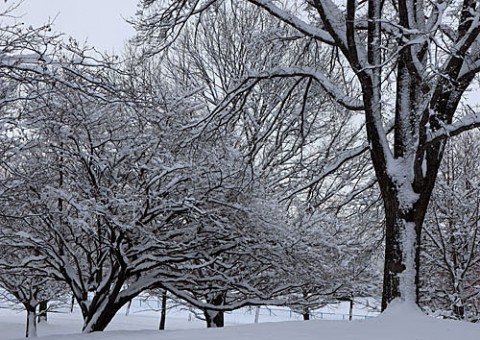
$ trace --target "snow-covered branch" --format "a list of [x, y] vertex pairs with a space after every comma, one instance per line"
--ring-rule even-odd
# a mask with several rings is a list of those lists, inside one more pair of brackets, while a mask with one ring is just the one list
[[476, 128], [480, 127], [480, 113], [467, 114], [469, 115], [464, 116], [451, 124], [443, 124], [440, 128], [433, 131], [429, 131], [428, 135], [427, 144], [433, 143], [439, 140], [458, 135], [463, 132]]
[[[311, 78], [318, 82], [323, 89], [337, 102], [349, 110], [358, 111], [365, 109], [364, 108], [363, 100], [354, 98], [347, 95], [345, 89], [339, 88], [337, 84], [320, 70], [311, 67], [303, 66], [298, 66], [296, 67], [281, 67], [264, 71], [257, 73], [252, 73], [246, 76], [243, 83], [248, 84], [253, 80], [260, 80], [291, 77], [306, 77]], [[229, 95], [234, 96], [246, 90], [245, 86], [241, 86]]]
[[253, 4], [257, 5], [259, 7], [264, 9], [273, 16], [288, 24], [294, 28], [307, 36], [328, 44], [333, 45], [335, 44], [335, 41], [329, 33], [325, 30], [320, 29], [314, 25], [307, 23], [301, 19], [298, 15], [293, 14], [286, 10], [282, 9], [275, 5], [272, 1], [266, 0], [248, 0]]

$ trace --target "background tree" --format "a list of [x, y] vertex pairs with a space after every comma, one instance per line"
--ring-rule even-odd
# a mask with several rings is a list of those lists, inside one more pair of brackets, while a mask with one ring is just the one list
[[[276, 192], [279, 200], [285, 200], [301, 192], [309, 193], [298, 200], [309, 201], [310, 210], [330, 209], [332, 221], [336, 219], [335, 214], [373, 184], [371, 169], [363, 159], [353, 161], [349, 160], [367, 149], [359, 142], [363, 135], [361, 122], [353, 120], [349, 111], [335, 107], [322, 88], [310, 79], [299, 76], [292, 79], [281, 74], [274, 75], [268, 83], [251, 76], [252, 69], [260, 71], [271, 69], [283, 64], [307, 64], [313, 61], [326, 65], [328, 60], [316, 52], [314, 47], [305, 46], [297, 41], [296, 32], [287, 25], [243, 2], [221, 3], [205, 11], [200, 22], [186, 25], [168, 49], [150, 59], [157, 60], [167, 79], [187, 89], [198, 89], [195, 94], [206, 103], [208, 116], [199, 114], [193, 118], [193, 125], [200, 128], [204, 135], [220, 144], [224, 135], [233, 136], [241, 154], [247, 159], [248, 171], [258, 180], [265, 182], [271, 192]], [[325, 265], [328, 261], [307, 264], [304, 260], [294, 260], [287, 267], [288, 276], [295, 279], [290, 283], [302, 287], [301, 273], [311, 273], [308, 283], [311, 287], [315, 269], [326, 270]], [[291, 225], [291, 234], [285, 237], [298, 243], [299, 254], [310, 252], [311, 258], [320, 258], [328, 242], [318, 244], [313, 248], [302, 236], [294, 237], [295, 233], [301, 233], [313, 225], [307, 221], [305, 226]], [[332, 295], [332, 288], [320, 285], [310, 289], [317, 291], [308, 298], [312, 301], [322, 295]], [[354, 232], [350, 234], [353, 239], [364, 232], [357, 228], [358, 234]], [[218, 106], [233, 108], [221, 113]], [[291, 36], [291, 39], [279, 40], [280, 36]], [[234, 86], [241, 80], [241, 91]], [[322, 228], [317, 228], [316, 237], [320, 236]], [[332, 284], [342, 285], [330, 277]], [[297, 293], [295, 299], [300, 303], [300, 297]], [[326, 281], [329, 275], [320, 275]]]
[[[330, 303], [336, 303], [341, 300], [364, 296], [373, 297], [378, 296], [380, 262], [381, 238], [376, 228], [368, 229], [368, 224], [356, 219], [350, 219], [346, 216], [326, 211], [321, 213], [302, 208], [297, 205], [292, 211], [291, 228], [285, 248], [292, 253], [292, 259], [297, 263], [292, 268], [285, 279], [302, 284], [293, 293], [296, 298], [297, 305], [292, 308], [302, 314], [305, 320], [310, 319], [310, 312]], [[356, 229], [356, 233], [351, 232]]]
[[[45, 303], [51, 300], [61, 300], [65, 293], [65, 286], [48, 276], [43, 275], [43, 273], [29, 267], [28, 263], [36, 258], [36, 253], [35, 249], [20, 249], [13, 247], [1, 247], [2, 251], [2, 255], [0, 261], [0, 287], [6, 292], [15, 298], [16, 302], [22, 304], [26, 312], [26, 337], [37, 337], [37, 311], [41, 303]], [[45, 314], [47, 310], [45, 307]]]
[[473, 321], [478, 321], [479, 301], [480, 292], [479, 287], [480, 252], [479, 245], [480, 218], [479, 211], [480, 203], [479, 180], [478, 176], [479, 170], [478, 131], [473, 131], [452, 139], [446, 147], [444, 163], [440, 169], [438, 178], [426, 220], [422, 257], [422, 305], [438, 315]]
[[[145, 289], [162, 288], [205, 310], [230, 310], [255, 301], [264, 301], [289, 288], [280, 282], [271, 281], [274, 252], [264, 244], [275, 241], [283, 216], [269, 200], [269, 194], [260, 183], [252, 180], [242, 164], [243, 160], [228, 138], [218, 145], [207, 139], [197, 139], [192, 143], [195, 130], [185, 127], [191, 115], [195, 115], [194, 96], [179, 97], [149, 74], [144, 78], [131, 77], [133, 70], [113, 76], [110, 69], [97, 65], [97, 73], [84, 75], [82, 65], [75, 65], [65, 73], [63, 83], [32, 85], [28, 91], [39, 94], [35, 100], [24, 101], [12, 114], [10, 123], [13, 136], [6, 133], [2, 137], [13, 145], [3, 163], [2, 194], [2, 241], [5, 246], [37, 249], [40, 255], [27, 265], [68, 284], [81, 310], [84, 319], [83, 332], [103, 330], [122, 306]], [[220, 306], [209, 300], [200, 300], [198, 296], [226, 290], [236, 291], [234, 298], [222, 302]], [[120, 88], [119, 95], [128, 97], [114, 97], [111, 90], [117, 83]]]
[[[250, 95], [252, 88], [278, 77], [310, 80], [326, 91], [335, 102], [347, 109], [363, 114], [366, 135], [364, 139], [369, 148], [371, 159], [383, 200], [386, 219], [385, 227], [386, 241], [382, 308], [384, 309], [395, 297], [416, 304], [418, 296], [418, 269], [420, 258], [420, 245], [423, 223], [448, 137], [478, 125], [478, 114], [460, 117], [456, 109], [479, 69], [478, 20], [479, 10], [477, 2], [468, 0], [451, 2], [435, 1], [424, 3], [408, 0], [390, 3], [375, 0], [360, 2], [349, 0], [342, 4], [332, 1], [304, 1], [292, 5], [287, 2], [276, 2], [264, 0], [251, 0], [246, 2], [264, 10], [296, 31], [295, 40], [304, 46], [313, 46], [319, 54], [332, 56], [329, 69], [314, 60], [307, 63], [282, 64], [276, 67], [259, 70], [249, 67], [248, 76], [242, 76], [215, 112], [224, 118], [233, 106], [242, 107], [246, 100], [234, 100]], [[166, 2], [143, 0], [144, 10], [139, 20], [140, 33], [157, 51], [171, 44], [188, 21], [196, 17], [202, 21], [204, 14], [227, 3], [233, 7], [238, 1], [227, 2], [223, 1]], [[337, 82], [332, 77], [332, 71], [343, 72], [345, 81]], [[281, 42], [288, 41], [291, 37], [269, 35], [271, 39]], [[389, 136], [391, 125], [393, 121], [393, 137]]]

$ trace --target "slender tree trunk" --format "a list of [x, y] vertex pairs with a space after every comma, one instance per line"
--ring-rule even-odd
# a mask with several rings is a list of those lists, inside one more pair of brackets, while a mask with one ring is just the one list
[[127, 305], [126, 312], [126, 316], [128, 316], [130, 312], [131, 307], [133, 299], [129, 301]]
[[45, 323], [48, 321], [47, 308], [48, 310], [48, 301], [43, 301], [39, 304], [38, 323], [46, 322]]
[[255, 310], [255, 316], [254, 323], [258, 323], [259, 322], [260, 310], [261, 307], [259, 306], [257, 306]]
[[351, 299], [350, 297], [349, 304], [349, 320], [351, 321], [353, 318], [353, 311], [354, 301], [353, 296]]
[[[306, 321], [310, 320], [310, 311], [309, 307], [305, 306], [304, 308], [303, 306], [303, 310], [302, 317], [303, 315], [303, 320]], [[304, 297], [305, 301], [309, 301], [308, 300], [309, 295], [307, 291], [303, 291], [303, 299]]]
[[451, 219], [448, 223], [449, 224], [450, 236], [448, 241], [452, 250], [452, 261], [453, 269], [451, 272], [451, 282], [453, 290], [453, 295], [449, 298], [453, 299], [453, 312], [457, 318], [461, 320], [464, 319], [465, 310], [463, 301], [462, 297], [463, 289], [463, 280], [460, 278], [458, 273], [462, 271], [460, 268], [458, 258], [456, 242], [456, 237], [455, 233], [456, 229], [455, 224]]
[[161, 315], [159, 327], [159, 330], [164, 330], [165, 328], [166, 319], [167, 307], [167, 290], [163, 290], [162, 294], [161, 311]]
[[26, 306], [27, 317], [26, 324], [26, 337], [37, 337], [37, 332], [36, 311], [36, 307], [32, 306]]

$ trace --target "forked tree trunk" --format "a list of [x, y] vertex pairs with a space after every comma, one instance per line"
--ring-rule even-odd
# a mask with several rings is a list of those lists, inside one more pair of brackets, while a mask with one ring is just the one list
[[224, 327], [224, 313], [223, 311], [219, 311], [207, 310], [206, 312], [205, 310], [205, 315], [207, 326], [207, 328], [220, 328]]
[[[123, 286], [126, 281], [125, 276], [125, 271], [117, 267], [111, 269], [118, 276], [111, 280], [109, 285], [102, 285], [101, 289], [97, 288], [93, 295], [89, 299], [89, 292], [76, 285], [70, 279], [69, 283], [73, 293], [81, 311], [83, 319], [82, 333], [88, 333], [100, 331], [104, 331], [119, 310], [139, 294], [139, 290], [131, 294], [124, 294], [120, 296]], [[66, 274], [64, 274], [65, 279], [70, 277]]]
[[[204, 312], [205, 318], [207, 325], [208, 328], [219, 328], [224, 327], [224, 312], [222, 311], [218, 311], [206, 309]], [[216, 306], [220, 306], [224, 304], [224, 295], [222, 294], [217, 294], [219, 295], [215, 295], [212, 299], [208, 300], [208, 302]]]
[[123, 297], [119, 300], [118, 295], [112, 294], [100, 294], [93, 297], [93, 299], [87, 304], [85, 300], [77, 301], [79, 304], [81, 309], [84, 322], [82, 330], [83, 333], [88, 333], [100, 331], [104, 331], [119, 310], [136, 296]]

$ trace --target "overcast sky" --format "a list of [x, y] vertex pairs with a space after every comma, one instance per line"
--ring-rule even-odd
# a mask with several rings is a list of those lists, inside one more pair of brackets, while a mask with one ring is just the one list
[[[65, 34], [74, 37], [81, 42], [87, 40], [89, 44], [98, 48], [98, 50], [112, 52], [112, 50], [120, 51], [123, 47], [124, 41], [134, 33], [134, 30], [127, 24], [123, 18], [129, 18], [133, 16], [137, 8], [137, 0], [24, 0], [20, 7], [15, 12], [16, 15], [24, 15], [20, 20], [29, 25], [38, 26], [54, 19], [54, 30]], [[18, 2], [18, 0], [7, 0], [6, 5], [3, 0], [0, 8], [5, 9], [8, 4]]]

